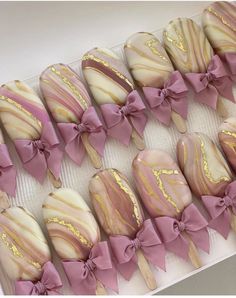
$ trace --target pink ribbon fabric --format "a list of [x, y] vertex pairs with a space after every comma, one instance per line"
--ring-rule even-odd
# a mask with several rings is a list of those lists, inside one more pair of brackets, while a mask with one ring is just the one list
[[60, 148], [58, 139], [54, 129], [51, 122], [47, 122], [43, 128], [42, 134], [39, 140], [16, 140], [14, 141], [16, 149], [23, 163], [24, 168], [41, 183], [42, 183], [47, 173], [47, 169], [49, 169], [57, 180], [60, 174], [60, 170], [63, 153]]
[[0, 144], [0, 188], [2, 191], [7, 193], [12, 196], [15, 196], [16, 186], [16, 170], [12, 163], [6, 144]]
[[236, 82], [236, 53], [225, 53], [223, 56], [223, 58], [227, 65], [229, 70], [230, 70], [231, 79]]
[[223, 197], [209, 196], [202, 196], [202, 201], [210, 215], [212, 219], [209, 224], [209, 227], [214, 229], [220, 233], [225, 239], [227, 239], [230, 229], [231, 215], [231, 211], [236, 217], [236, 181], [234, 181], [227, 186], [225, 190], [225, 196]]
[[136, 251], [140, 249], [143, 253], [146, 258], [154, 265], [161, 268], [161, 269], [165, 270], [165, 250], [163, 245], [159, 237], [156, 232], [150, 219], [149, 219], [144, 222], [143, 226], [134, 239], [130, 239], [129, 237], [120, 235], [114, 236], [109, 236], [110, 243], [117, 269], [125, 279], [130, 280], [130, 279], [137, 268], [137, 260]]
[[118, 140], [125, 145], [129, 145], [130, 140], [133, 128], [132, 129], [132, 125], [141, 137], [147, 122], [147, 117], [145, 113], [145, 106], [143, 103], [141, 98], [136, 90], [133, 90], [127, 97], [126, 103], [123, 107], [116, 104], [104, 104], [100, 106], [103, 118], [107, 127], [107, 134]]
[[171, 111], [174, 111], [180, 115], [185, 119], [187, 118], [188, 107], [187, 98], [188, 89], [179, 71], [175, 71], [171, 74], [170, 79], [165, 82], [163, 89], [156, 88], [150, 87], [143, 87], [143, 91], [148, 104], [155, 117], [162, 123], [169, 126], [171, 121]]
[[189, 206], [185, 208], [181, 215], [180, 220], [170, 217], [165, 216], [157, 218], [155, 218], [155, 222], [158, 229], [162, 237], [163, 242], [167, 250], [172, 252], [186, 260], [188, 260], [189, 242], [182, 233], [185, 232], [191, 239], [196, 246], [200, 248], [204, 251], [209, 253], [209, 236], [207, 228], [208, 224], [206, 220], [199, 211], [194, 204], [190, 204]]
[[232, 91], [232, 82], [224, 67], [224, 66], [218, 55], [215, 55], [210, 62], [206, 73], [191, 73], [185, 74], [186, 78], [190, 83], [196, 93], [195, 98], [196, 100], [209, 106], [214, 109], [216, 109], [217, 105], [218, 96], [220, 95], [228, 99], [233, 102], [235, 101]]
[[88, 140], [91, 145], [97, 152], [101, 156], [103, 156], [104, 146], [105, 146], [106, 134], [102, 124], [94, 108], [95, 107], [89, 107], [83, 114], [80, 124], [70, 123], [58, 123], [58, 127], [66, 144], [65, 150], [73, 161], [80, 166], [85, 154], [85, 149], [81, 139], [82, 133], [88, 133]]
[[79, 261], [63, 261], [63, 266], [73, 291], [77, 295], [92, 295], [96, 294], [96, 290], [97, 280], [101, 282], [104, 286], [118, 292], [117, 275], [116, 271], [113, 266], [107, 242], [103, 241], [95, 244], [91, 250], [89, 257], [86, 261], [81, 260]]
[[40, 280], [36, 282], [19, 280], [21, 281], [16, 281], [15, 286], [15, 294], [18, 295], [59, 295], [61, 294], [57, 291], [62, 287], [62, 282], [58, 273], [55, 268], [53, 264], [49, 261], [50, 262], [45, 263], [42, 269], [42, 275]]

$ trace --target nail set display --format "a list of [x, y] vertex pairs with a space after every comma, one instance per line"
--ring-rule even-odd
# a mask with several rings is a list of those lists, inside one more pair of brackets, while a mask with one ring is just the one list
[[[228, 117], [228, 101], [235, 103], [232, 87], [236, 80], [236, 3], [218, 1], [209, 5], [202, 13], [202, 28], [191, 19], [185, 18], [174, 19], [164, 28], [162, 41], [150, 32], [139, 32], [132, 35], [125, 42], [122, 59], [116, 52], [97, 46], [83, 55], [81, 62], [82, 76], [76, 70], [63, 63], [52, 64], [43, 71], [39, 79], [40, 95], [24, 82], [16, 80], [0, 86], [0, 118], [4, 132], [0, 132], [0, 266], [15, 286], [15, 295], [63, 295], [63, 282], [54, 265], [48, 242], [34, 216], [22, 206], [13, 206], [11, 197], [17, 196], [17, 171], [13, 163], [3, 136], [5, 132], [14, 146], [23, 168], [42, 185], [48, 176], [54, 189], [48, 194], [42, 205], [42, 217], [51, 243], [58, 257], [72, 292], [76, 295], [97, 295], [118, 294], [123, 278], [129, 283], [138, 273], [147, 289], [154, 290], [159, 286], [158, 275], [171, 269], [166, 263], [169, 252], [196, 269], [205, 265], [201, 253], [211, 254], [215, 247], [209, 243], [212, 230], [227, 239], [231, 230], [236, 233], [236, 117]], [[188, 123], [188, 112], [190, 88], [195, 100], [215, 110], [223, 118], [217, 132], [220, 148], [203, 132], [191, 132]], [[75, 166], [83, 168], [85, 158], [90, 160], [89, 166], [100, 170], [95, 172], [86, 183], [87, 197], [66, 186], [60, 178], [64, 151]], [[177, 134], [175, 157], [160, 148], [149, 149], [149, 144], [145, 138], [145, 130], [151, 113], [155, 120], [156, 131], [152, 138], [158, 138], [158, 126], [174, 127], [173, 132]], [[128, 148], [134, 146], [136, 152], [128, 166], [133, 181], [104, 158], [105, 146], [113, 139]], [[79, 174], [77, 180], [79, 190], [81, 181]]]

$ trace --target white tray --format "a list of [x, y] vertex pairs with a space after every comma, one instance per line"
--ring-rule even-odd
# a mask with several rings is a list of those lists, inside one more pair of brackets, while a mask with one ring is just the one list
[[[171, 285], [213, 265], [235, 254], [236, 252], [236, 235], [231, 231], [227, 241], [213, 230], [209, 229], [210, 235], [210, 254], [199, 251], [204, 266], [198, 270], [194, 270], [191, 264], [186, 262], [173, 254], [167, 252], [166, 263], [166, 272], [152, 268], [158, 282], [158, 288], [154, 291], [150, 293], [138, 271], [137, 270], [132, 279], [128, 282], [119, 276], [120, 294], [135, 295], [156, 293]], [[11, 198], [12, 205], [16, 205], [23, 206], [29, 209], [36, 217], [41, 226], [47, 235], [44, 223], [43, 223], [41, 206], [48, 193], [54, 189], [47, 180], [42, 186], [33, 178], [23, 170], [12, 143], [6, 136], [6, 141], [14, 163], [18, 170], [16, 198]], [[203, 105], [193, 102], [191, 94], [189, 97], [189, 110], [187, 126], [189, 131], [197, 131], [205, 133], [218, 143], [217, 136], [218, 128], [222, 120], [214, 111]], [[88, 182], [90, 178], [95, 172], [87, 157], [80, 168], [73, 163], [66, 155], [62, 164], [61, 178], [63, 182], [63, 187], [69, 187], [78, 191], [90, 205], [88, 190]], [[149, 114], [149, 120], [145, 130], [144, 136], [147, 148], [156, 148], [161, 149], [167, 152], [176, 160], [175, 150], [176, 143], [180, 135], [172, 125], [169, 129], [162, 125]], [[128, 176], [133, 185], [133, 180], [131, 172], [131, 162], [138, 152], [133, 143], [127, 148], [114, 140], [108, 139], [106, 144], [103, 162], [103, 168], [107, 168], [111, 167], [116, 168]], [[64, 294], [71, 294], [68, 283], [58, 258], [53, 249], [53, 260], [63, 280], [64, 284], [63, 290]], [[4, 287], [5, 294], [13, 294], [13, 283], [8, 279], [0, 267], [0, 279]], [[38, 92], [38, 76], [25, 81]], [[226, 101], [227, 106], [231, 115], [236, 115], [236, 106], [230, 102]], [[79, 73], [81, 73], [80, 65], [81, 61], [79, 60], [69, 65]], [[122, 44], [111, 49], [123, 58]], [[153, 33], [161, 40], [162, 38], [162, 29]], [[200, 24], [200, 16], [196, 16], [192, 18]], [[193, 200], [201, 207], [199, 201]]]

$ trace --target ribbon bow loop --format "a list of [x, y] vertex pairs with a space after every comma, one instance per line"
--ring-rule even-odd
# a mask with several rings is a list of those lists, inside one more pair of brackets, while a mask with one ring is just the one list
[[233, 93], [232, 92], [232, 82], [229, 77], [227, 73], [221, 60], [218, 55], [214, 55], [212, 59], [208, 66], [206, 73], [189, 73], [185, 74], [186, 78], [192, 86], [196, 94], [195, 99], [202, 103], [204, 103], [211, 107], [211, 108], [216, 109], [217, 105], [218, 97], [220, 95], [224, 97], [233, 102], [235, 102]]
[[189, 206], [185, 208], [181, 215], [181, 218], [178, 220], [174, 218], [166, 216], [155, 218], [155, 222], [158, 229], [162, 237], [164, 243], [167, 249], [178, 255], [186, 260], [188, 259], [189, 241], [184, 236], [183, 232], [187, 234], [195, 244], [198, 247], [207, 252], [209, 252], [209, 237], [207, 229], [208, 224], [205, 218], [201, 214], [194, 204], [190, 204]]
[[57, 290], [62, 287], [62, 282], [59, 275], [54, 266], [51, 262], [47, 262], [43, 267], [43, 271], [41, 279], [35, 283], [30, 281], [17, 281], [15, 285], [15, 291], [16, 295], [56, 295], [60, 294]]
[[179, 71], [174, 71], [167, 82], [165, 82], [163, 89], [150, 87], [143, 87], [143, 91], [148, 104], [154, 115], [159, 121], [166, 125], [169, 125], [171, 120], [171, 114], [172, 110], [179, 114], [185, 119], [187, 118], [187, 112], [188, 108], [187, 101], [187, 96], [188, 90], [182, 77]]
[[90, 252], [88, 259], [84, 261], [63, 261], [63, 266], [74, 293], [80, 295], [93, 295], [96, 293], [97, 279], [105, 286], [117, 292], [118, 291], [117, 278], [116, 272], [113, 266], [107, 242], [103, 241], [98, 243], [94, 245]]
[[0, 190], [7, 193], [12, 196], [15, 196], [16, 186], [16, 170], [11, 160], [6, 144], [0, 144]]
[[128, 94], [125, 105], [121, 106], [114, 104], [104, 104], [100, 106], [103, 118], [105, 123], [107, 127], [107, 133], [114, 138], [118, 140], [127, 146], [129, 144], [133, 128], [137, 131], [140, 136], [142, 136], [147, 121], [147, 117], [145, 113], [145, 107], [143, 103], [141, 98], [136, 90], [134, 90]]
[[57, 180], [59, 178], [60, 172], [61, 162], [63, 154], [60, 148], [60, 144], [52, 124], [51, 122], [46, 122], [43, 127], [41, 136], [39, 140], [29, 140], [23, 139], [14, 141], [16, 149], [19, 155], [25, 169], [34, 177], [41, 183], [42, 183], [47, 173], [47, 169], [49, 169]]
[[236, 82], [236, 53], [232, 53], [234, 52], [230, 53], [225, 53], [223, 56], [223, 58], [227, 65], [231, 74], [231, 79]]
[[236, 181], [233, 182], [229, 184], [228, 184], [225, 190], [225, 196], [223, 197], [211, 196], [202, 196], [202, 199], [203, 203], [211, 217], [211, 222], [210, 220], [209, 226], [217, 231], [226, 239], [227, 239], [230, 229], [231, 215], [231, 210], [235, 216], [236, 214]]
[[134, 239], [130, 239], [129, 237], [120, 235], [114, 236], [109, 236], [110, 243], [115, 259], [117, 268], [122, 275], [128, 280], [130, 279], [137, 267], [137, 260], [136, 251], [140, 249], [143, 253], [146, 258], [153, 264], [165, 270], [165, 252], [164, 247], [159, 237], [156, 232], [150, 219], [144, 221], [143, 226], [139, 232], [136, 235]]
[[66, 144], [65, 149], [67, 153], [70, 157], [76, 164], [81, 165], [83, 159], [85, 155], [85, 148], [81, 139], [83, 133], [88, 133], [88, 140], [90, 144], [96, 151], [101, 157], [103, 154], [106, 138], [106, 134], [102, 124], [94, 108], [90, 106], [87, 110], [85, 110], [82, 116], [80, 124], [70, 123], [59, 123], [57, 124], [61, 134]]

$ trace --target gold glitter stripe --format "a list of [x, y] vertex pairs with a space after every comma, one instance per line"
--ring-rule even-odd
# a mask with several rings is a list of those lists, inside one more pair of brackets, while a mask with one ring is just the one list
[[148, 47], [149, 47], [153, 54], [158, 56], [162, 59], [166, 61], [168, 61], [168, 59], [160, 53], [161, 52], [157, 49], [158, 41], [154, 38], [153, 38], [149, 40], [144, 44]]
[[163, 33], [167, 40], [176, 47], [182, 51], [186, 53], [187, 52], [187, 48], [185, 39], [184, 38], [177, 30], [176, 26], [174, 26], [174, 29], [176, 34], [178, 38], [178, 40], [175, 40], [170, 37], [167, 32], [168, 31], [164, 31], [164, 33]]
[[75, 236], [77, 237], [82, 244], [90, 248], [92, 248], [93, 244], [86, 239], [79, 231], [78, 229], [74, 227], [71, 223], [66, 222], [63, 220], [56, 217], [52, 217], [47, 220], [48, 225], [50, 223], [55, 223], [65, 227]]
[[[134, 87], [132, 83], [131, 83], [127, 77], [122, 74], [117, 70], [114, 68], [107, 62], [99, 58], [94, 56], [95, 55], [88, 54], [86, 55], [81, 59], [84, 61], [88, 60], [92, 60], [99, 63], [113, 71], [119, 78], [123, 80], [133, 89], [134, 89]], [[86, 67], [85, 68], [86, 70]]]
[[236, 133], [225, 130], [223, 130], [220, 132], [226, 134], [224, 135], [229, 135], [235, 138], [236, 138]]
[[40, 121], [35, 117], [27, 110], [22, 107], [23, 106], [13, 100], [9, 98], [2, 95], [0, 95], [0, 100], [2, 100], [6, 102], [15, 106], [16, 108], [24, 113], [35, 121], [36, 121], [40, 128], [41, 126], [42, 128], [42, 125]]
[[236, 32], [236, 28], [235, 28], [225, 20], [223, 16], [217, 13], [212, 7], [208, 7], [207, 10], [214, 15], [225, 25], [233, 31]]
[[83, 97], [77, 88], [64, 76], [63, 76], [59, 70], [57, 70], [52, 66], [50, 69], [53, 73], [57, 75], [66, 85], [70, 88], [74, 95], [76, 95], [81, 105], [84, 110], [88, 108], [88, 104], [86, 100]]
[[118, 173], [115, 170], [111, 169], [111, 172], [116, 181], [116, 182], [123, 191], [128, 195], [131, 200], [133, 204], [133, 208], [134, 216], [136, 220], [138, 227], [141, 226], [142, 222], [142, 218], [139, 213], [139, 207], [136, 199], [134, 195], [131, 190], [124, 186], [122, 182], [122, 180]]
[[171, 170], [165, 169], [155, 170], [153, 169], [152, 171], [157, 180], [157, 182], [158, 186], [166, 200], [174, 207], [177, 213], [181, 212], [180, 211], [173, 199], [167, 192], [164, 187], [163, 182], [161, 179], [161, 175], [177, 175], [179, 174], [178, 170]]
[[[9, 249], [15, 257], [22, 258], [24, 258], [24, 256], [17, 248], [14, 244], [9, 242], [7, 239], [7, 234], [5, 233], [1, 233], [0, 236], [0, 238], [7, 248], [9, 248]], [[29, 264], [33, 265], [36, 269], [41, 270], [41, 265], [39, 263], [32, 260], [26, 260]]]

